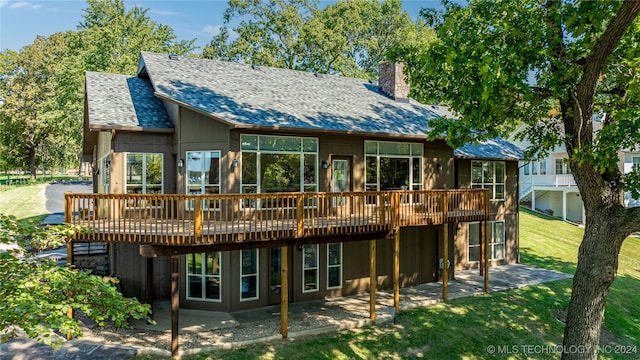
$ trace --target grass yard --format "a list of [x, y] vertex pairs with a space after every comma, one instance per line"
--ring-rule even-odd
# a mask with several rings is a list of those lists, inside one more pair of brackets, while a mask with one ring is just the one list
[[[188, 359], [379, 359], [423, 358], [434, 359], [557, 359], [560, 354], [542, 353], [541, 347], [561, 345], [564, 325], [561, 320], [566, 312], [571, 290], [571, 279], [482, 296], [455, 300], [442, 304], [398, 314], [396, 324], [388, 324], [303, 340], [278, 342], [191, 357]], [[640, 296], [640, 239], [630, 237], [622, 248], [619, 273], [609, 295], [601, 344], [612, 345], [640, 346]], [[577, 251], [582, 235], [582, 229], [557, 220], [523, 210], [520, 217], [521, 263], [573, 273], [577, 259]], [[640, 353], [630, 354], [599, 354], [602, 359], [639, 359]]]
[[45, 198], [44, 194], [47, 183], [24, 186], [13, 186], [4, 191], [0, 191], [0, 213], [7, 215], [12, 215], [19, 219], [33, 218], [37, 217], [43, 219], [48, 213], [45, 207]]

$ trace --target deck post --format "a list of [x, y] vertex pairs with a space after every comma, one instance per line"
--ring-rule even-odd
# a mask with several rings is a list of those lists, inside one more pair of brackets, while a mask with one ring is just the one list
[[[148, 257], [150, 258], [146, 258], [146, 301], [152, 308], [153, 306], [153, 258]], [[152, 314], [153, 316], [153, 311]]]
[[447, 192], [443, 192], [443, 214], [442, 237], [443, 244], [442, 251], [442, 261], [442, 279], [443, 283], [442, 288], [442, 297], [443, 301], [446, 301], [448, 297], [448, 261], [449, 257], [448, 252], [448, 237], [449, 239], [448, 230], [448, 201]]
[[281, 249], [281, 332], [282, 338], [288, 338], [288, 295], [289, 291], [288, 286], [288, 247], [284, 245]]
[[[67, 239], [66, 245], [67, 255], [67, 266], [70, 270], [73, 266], [73, 244], [71, 239]], [[73, 319], [73, 309], [69, 304], [67, 315], [69, 319]], [[67, 336], [67, 340], [71, 340], [72, 336], [71, 332], [68, 332], [66, 338]]]
[[399, 311], [399, 298], [400, 300], [399, 291], [400, 283], [399, 279], [400, 257], [399, 258], [400, 252], [400, 231], [399, 227], [394, 227], [394, 266], [393, 279], [394, 283], [393, 287], [394, 297], [394, 306], [396, 315]]
[[485, 236], [486, 238], [485, 231], [486, 233], [485, 221], [481, 221], [479, 225], [479, 239], [478, 239], [480, 244], [479, 257], [479, 275], [482, 276], [484, 275], [484, 259], [485, 251], [484, 253], [485, 243]]
[[370, 290], [370, 318], [373, 324], [375, 324], [376, 318], [376, 312], [375, 308], [376, 304], [376, 295], [377, 281], [376, 258], [376, 240], [370, 240]]
[[203, 215], [201, 209], [201, 202], [197, 197], [194, 203], [194, 236], [199, 238], [202, 234], [202, 217]]
[[172, 266], [171, 277], [171, 353], [173, 358], [178, 357], [179, 341], [179, 257], [175, 255], [171, 257]]
[[489, 292], [489, 229], [490, 224], [487, 220], [484, 223], [485, 230], [484, 233], [484, 237], [482, 240], [484, 243], [484, 292], [487, 293]]

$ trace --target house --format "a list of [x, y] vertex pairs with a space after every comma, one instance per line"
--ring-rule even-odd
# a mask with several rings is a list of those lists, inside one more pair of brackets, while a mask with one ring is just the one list
[[[570, 169], [568, 159], [568, 155], [564, 145], [558, 145], [544, 157], [530, 161], [521, 161], [519, 167], [520, 189], [519, 188], [520, 203], [525, 206], [577, 224], [584, 224], [585, 215], [582, 199]], [[619, 169], [625, 173], [629, 172], [640, 163], [640, 149], [632, 150], [627, 149], [620, 152]], [[517, 135], [526, 130], [527, 125], [521, 125], [508, 140], [525, 151], [531, 144], [526, 140], [518, 139]], [[624, 196], [624, 205], [628, 207], [640, 206], [640, 200], [632, 198], [630, 192], [626, 192]], [[594, 134], [602, 128], [602, 122], [593, 120], [593, 126]]]
[[95, 233], [77, 235], [76, 241], [108, 241], [110, 272], [120, 278], [123, 294], [140, 298], [170, 298], [173, 286], [178, 286], [180, 307], [224, 311], [236, 311], [289, 301], [304, 301], [369, 292], [372, 278], [378, 288], [387, 289], [455, 278], [455, 270], [481, 267], [482, 263], [498, 264], [518, 262], [518, 162], [523, 153], [502, 138], [453, 150], [443, 139], [427, 140], [428, 120], [448, 114], [446, 108], [421, 104], [409, 98], [401, 64], [381, 63], [379, 82], [306, 72], [145, 52], [141, 53], [137, 77], [86, 72], [84, 152], [94, 165], [94, 194], [67, 194], [67, 221], [92, 227]]

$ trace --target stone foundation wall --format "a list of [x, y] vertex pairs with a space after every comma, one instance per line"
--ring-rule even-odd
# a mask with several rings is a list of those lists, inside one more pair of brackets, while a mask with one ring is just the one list
[[100, 255], [78, 255], [74, 256], [74, 264], [78, 269], [91, 270], [93, 274], [103, 276], [111, 274], [109, 270], [108, 255], [106, 254], [102, 254]]

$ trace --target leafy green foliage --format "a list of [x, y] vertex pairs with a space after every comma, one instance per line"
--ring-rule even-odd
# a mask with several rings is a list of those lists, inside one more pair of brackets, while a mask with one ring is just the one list
[[388, 50], [402, 44], [424, 44], [432, 38], [432, 31], [421, 21], [413, 22], [403, 9], [399, 0], [372, 1], [366, 0], [343, 0], [319, 10], [315, 1], [307, 0], [286, 1], [276, 0], [265, 2], [254, 0], [230, 0], [228, 9], [224, 12], [227, 26], [232, 19], [238, 18], [242, 20], [233, 30], [237, 36], [232, 39], [232, 33], [226, 25], [203, 51], [203, 57], [278, 67], [365, 78], [376, 78], [378, 63], [386, 59]]
[[87, 230], [67, 225], [63, 225], [46, 228], [40, 227], [32, 222], [16, 220], [13, 216], [0, 215], [0, 244], [17, 244], [16, 248], [0, 254], [0, 297], [4, 300], [0, 305], [0, 336], [3, 341], [18, 335], [19, 330], [25, 331], [26, 335], [48, 345], [59, 346], [63, 340], [59, 334], [69, 334], [79, 337], [82, 333], [77, 319], [68, 317], [69, 310], [80, 311], [100, 325], [104, 325], [106, 321], [112, 321], [117, 327], [125, 327], [129, 318], [151, 320], [148, 316], [151, 311], [150, 306], [141, 304], [135, 299], [124, 298], [111, 284], [117, 280], [107, 277], [103, 278], [72, 268], [57, 266], [53, 260], [35, 256], [36, 252], [62, 245], [73, 233]]

